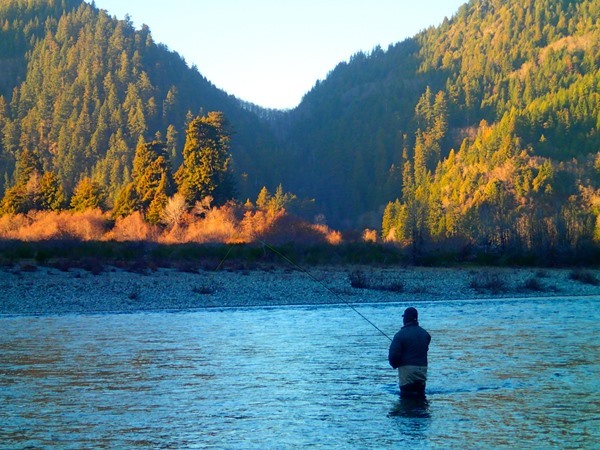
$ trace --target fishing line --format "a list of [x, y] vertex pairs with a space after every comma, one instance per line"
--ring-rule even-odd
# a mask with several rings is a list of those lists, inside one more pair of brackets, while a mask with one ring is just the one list
[[389, 340], [392, 341], [390, 337], [376, 325], [359, 311], [350, 303], [345, 300], [336, 292], [320, 280], [315, 277], [307, 270], [262, 240], [258, 240], [261, 244], [273, 252], [278, 255], [287, 262], [301, 271], [307, 275], [313, 280], [318, 283], [343, 303], [349, 307], [363, 319]]
[[227, 253], [225, 255], [221, 260], [215, 270], [215, 272], [218, 272], [231, 252], [235, 244], [231, 244], [228, 249]]
[[[259, 239], [257, 241], [274, 253], [276, 254], [291, 265], [307, 275], [314, 281], [319, 284], [333, 295], [344, 304], [353, 310], [357, 314], [374, 328], [381, 334], [392, 342], [392, 338], [383, 331], [375, 324], [359, 311], [350, 303], [342, 298], [339, 294], [313, 275], [307, 270], [264, 241]], [[231, 244], [229, 247], [227, 252], [220, 262], [215, 270], [215, 272], [219, 271], [231, 252], [235, 244]]]

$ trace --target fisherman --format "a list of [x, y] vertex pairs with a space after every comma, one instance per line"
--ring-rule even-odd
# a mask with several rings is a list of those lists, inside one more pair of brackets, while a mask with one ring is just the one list
[[414, 307], [409, 307], [404, 311], [403, 318], [404, 325], [398, 333], [396, 333], [390, 346], [388, 358], [390, 364], [394, 369], [398, 369], [399, 376], [400, 394], [402, 398], [424, 398], [427, 375], [427, 356], [429, 345], [431, 338], [430, 334], [419, 325], [418, 320], [418, 312]]

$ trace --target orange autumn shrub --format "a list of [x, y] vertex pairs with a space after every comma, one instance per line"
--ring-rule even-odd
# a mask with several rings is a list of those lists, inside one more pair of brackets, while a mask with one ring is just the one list
[[285, 215], [285, 210], [270, 210], [247, 211], [244, 215], [241, 225], [241, 231], [244, 242], [256, 242], [264, 238], [269, 232], [269, 231], [279, 219]]
[[14, 215], [10, 214], [6, 214], [0, 217], [0, 239], [7, 240], [19, 240], [19, 231], [27, 227], [31, 224], [31, 219], [27, 215], [23, 214], [18, 214]]
[[378, 234], [377, 230], [369, 229], [365, 229], [362, 234], [362, 239], [364, 242], [373, 243], [377, 243], [378, 239]]
[[112, 240], [120, 242], [131, 241], [157, 241], [160, 233], [160, 228], [156, 226], [152, 225], [145, 221], [143, 215], [137, 211], [127, 217], [118, 218], [112, 230], [105, 235], [104, 240]]
[[159, 235], [158, 240], [161, 244], [177, 244], [185, 242], [186, 231], [187, 229], [187, 225], [183, 223], [175, 223], [174, 225], [166, 229]]
[[315, 224], [311, 226], [318, 232], [322, 233], [325, 237], [326, 242], [331, 245], [340, 245], [343, 241], [342, 237], [342, 233], [336, 230], [331, 230], [328, 226], [321, 224]]
[[189, 224], [185, 233], [185, 242], [204, 243], [242, 243], [239, 226], [239, 221], [236, 216], [235, 208], [231, 205], [226, 205], [220, 208], [214, 208], [207, 212], [204, 218], [194, 221]]
[[56, 239], [62, 239], [67, 237], [58, 218], [59, 214], [55, 212], [46, 212], [30, 211], [27, 215], [29, 222], [27, 225], [20, 228], [17, 234], [17, 239], [23, 241], [36, 241]]
[[7, 215], [0, 218], [0, 238], [24, 241], [36, 241], [57, 239], [96, 240], [101, 240], [106, 230], [108, 221], [105, 215], [99, 210], [90, 210], [81, 212], [65, 211], [60, 212], [52, 211], [31, 211], [27, 214]]
[[281, 245], [293, 242], [296, 243], [310, 245], [328, 243], [327, 236], [326, 227], [319, 225], [314, 225], [308, 222], [293, 216], [283, 213], [278, 215], [266, 225], [269, 225], [260, 232], [255, 233], [255, 240], [259, 241], [264, 241], [272, 245]]
[[192, 211], [179, 214], [177, 220], [166, 226], [152, 225], [147, 222], [141, 212], [135, 212], [128, 216], [119, 218], [113, 223], [110, 218], [110, 214], [97, 209], [81, 211], [31, 211], [27, 214], [5, 215], [0, 217], [0, 239], [8, 240], [35, 241], [69, 239], [80, 241], [143, 241], [167, 244], [196, 243], [248, 243], [264, 241], [276, 245], [293, 242], [307, 245], [326, 243], [336, 245], [342, 242], [342, 233], [329, 229], [325, 224], [313, 224], [286, 213], [285, 209], [254, 209], [231, 203], [221, 207], [204, 210], [200, 213]]
[[102, 240], [104, 236], [109, 228], [109, 220], [107, 214], [98, 209], [91, 209], [80, 212], [68, 211], [60, 213], [58, 218], [61, 223], [61, 227], [66, 235], [73, 238], [85, 241], [91, 241]]

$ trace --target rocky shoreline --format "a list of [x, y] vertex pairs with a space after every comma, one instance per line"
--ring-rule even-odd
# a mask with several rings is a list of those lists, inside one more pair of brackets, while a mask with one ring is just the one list
[[45, 267], [29, 266], [0, 269], [0, 315], [14, 315], [162, 311], [175, 311], [212, 308], [390, 302], [411, 303], [430, 301], [534, 297], [600, 296], [600, 270], [484, 268], [432, 268], [414, 267], [392, 268], [348, 267], [315, 267], [306, 271], [277, 268], [264, 270], [212, 271], [183, 272], [172, 269], [159, 269], [143, 273], [128, 272], [117, 268], [110, 268], [98, 274], [79, 269], [61, 270]]

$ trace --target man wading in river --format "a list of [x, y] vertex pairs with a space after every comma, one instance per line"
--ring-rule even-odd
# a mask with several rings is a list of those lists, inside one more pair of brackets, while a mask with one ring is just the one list
[[390, 346], [388, 358], [390, 364], [394, 369], [398, 369], [399, 376], [400, 392], [401, 397], [406, 398], [424, 398], [427, 375], [427, 354], [431, 337], [429, 333], [418, 325], [418, 312], [414, 307], [408, 307], [403, 314], [403, 321], [404, 325], [400, 331], [396, 333]]

